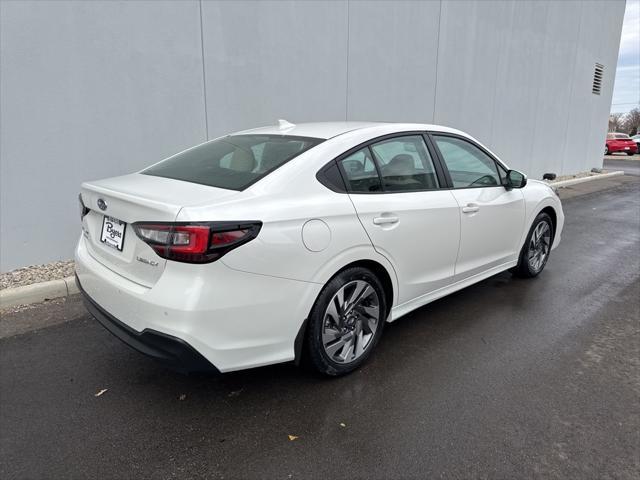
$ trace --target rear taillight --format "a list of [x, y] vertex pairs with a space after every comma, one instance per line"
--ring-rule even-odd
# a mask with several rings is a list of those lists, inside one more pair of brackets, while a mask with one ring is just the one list
[[262, 223], [258, 221], [248, 222], [223, 222], [165, 223], [137, 222], [132, 225], [138, 237], [148, 244], [160, 257], [181, 262], [194, 263], [206, 263], [215, 261], [233, 249], [255, 238], [259, 233]]
[[90, 209], [86, 207], [83, 201], [82, 196], [81, 194], [78, 195], [79, 205], [79, 211], [81, 220], [89, 213]]

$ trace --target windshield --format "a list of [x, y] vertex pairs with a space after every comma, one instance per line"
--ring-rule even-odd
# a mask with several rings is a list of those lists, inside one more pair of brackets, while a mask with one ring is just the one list
[[286, 162], [323, 141], [322, 139], [279, 135], [236, 135], [226, 137], [203, 144], [169, 158], [142, 171], [143, 174], [179, 180], [232, 190], [242, 190], [264, 177]]

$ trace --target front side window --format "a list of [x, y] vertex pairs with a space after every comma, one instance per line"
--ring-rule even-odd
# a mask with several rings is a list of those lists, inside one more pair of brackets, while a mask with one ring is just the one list
[[476, 146], [469, 142], [455, 137], [432, 135], [435, 141], [451, 176], [454, 188], [486, 187], [497, 186], [501, 185], [502, 183], [495, 161]]
[[270, 173], [283, 164], [323, 141], [322, 139], [277, 135], [237, 135], [226, 137], [206, 143], [176, 155], [146, 169], [140, 173], [233, 190], [242, 190]]
[[409, 136], [397, 137], [382, 141], [371, 145], [371, 150], [379, 167], [385, 191], [430, 190], [438, 188], [438, 183], [433, 163], [423, 138], [419, 135], [411, 135]]

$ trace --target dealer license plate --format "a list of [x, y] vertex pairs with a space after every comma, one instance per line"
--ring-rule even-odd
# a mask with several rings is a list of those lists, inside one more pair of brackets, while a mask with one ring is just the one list
[[126, 226], [126, 223], [113, 217], [108, 216], [104, 216], [101, 237], [101, 241], [107, 245], [122, 252]]

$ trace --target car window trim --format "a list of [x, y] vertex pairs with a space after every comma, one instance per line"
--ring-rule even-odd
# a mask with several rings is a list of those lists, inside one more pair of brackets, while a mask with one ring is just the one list
[[[427, 135], [430, 139], [434, 148], [436, 149], [438, 159], [444, 169], [449, 189], [455, 190], [485, 188], [505, 188], [506, 186], [498, 168], [502, 167], [507, 172], [510, 170], [498, 159], [488, 151], [476, 142], [464, 136], [448, 132], [428, 131]], [[475, 186], [455, 187], [452, 180], [449, 170], [435, 139], [435, 136], [455, 138], [466, 142], [474, 146], [490, 158], [496, 165], [496, 171], [501, 182], [499, 185], [484, 186], [482, 185]]]

